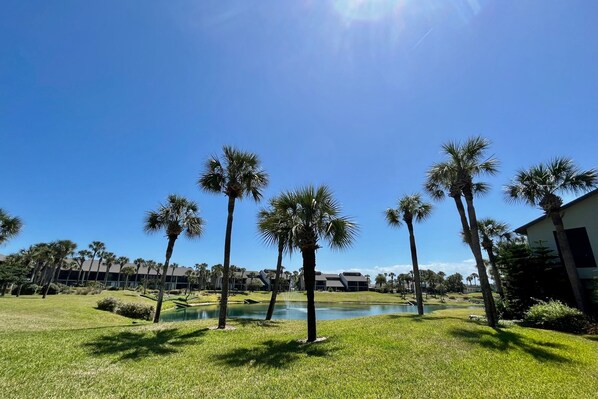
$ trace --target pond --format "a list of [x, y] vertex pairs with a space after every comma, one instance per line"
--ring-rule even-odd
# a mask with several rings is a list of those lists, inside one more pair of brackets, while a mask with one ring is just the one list
[[[406, 313], [413, 314], [417, 313], [417, 306], [396, 304], [337, 303], [316, 303], [316, 319], [321, 320], [331, 320], [397, 313]], [[202, 306], [192, 307], [163, 312], [160, 319], [165, 322], [217, 318], [219, 313], [219, 305]], [[228, 318], [241, 318], [264, 319], [268, 308], [268, 303], [259, 303], [255, 304], [228, 304]], [[284, 304], [277, 304], [273, 314], [273, 319], [300, 320], [306, 320], [306, 302], [291, 302]], [[424, 305], [424, 312], [428, 313], [434, 310], [445, 309], [449, 307], [444, 305]]]

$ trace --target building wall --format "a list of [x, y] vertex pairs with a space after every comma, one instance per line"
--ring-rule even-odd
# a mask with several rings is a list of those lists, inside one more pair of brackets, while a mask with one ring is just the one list
[[[587, 232], [594, 257], [598, 263], [598, 193], [597, 193], [571, 206], [563, 211], [563, 221], [565, 229], [585, 227]], [[528, 239], [531, 246], [538, 246], [537, 241], [541, 240], [543, 245], [549, 248], [558, 254], [557, 248], [553, 233], [555, 231], [554, 226], [550, 218], [546, 218], [527, 228]], [[598, 279], [598, 267], [593, 267], [589, 268], [578, 268], [578, 274], [581, 279]]]

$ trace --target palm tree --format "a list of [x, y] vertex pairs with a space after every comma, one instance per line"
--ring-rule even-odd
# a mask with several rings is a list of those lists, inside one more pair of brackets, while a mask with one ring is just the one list
[[416, 193], [411, 195], [405, 195], [399, 199], [397, 208], [388, 208], [385, 213], [387, 223], [392, 227], [400, 227], [403, 222], [407, 225], [409, 236], [411, 254], [416, 296], [417, 306], [419, 315], [423, 315], [424, 313], [420, 274], [419, 270], [417, 252], [413, 226], [413, 221], [420, 222], [426, 219], [430, 214], [432, 209], [432, 205], [423, 201], [420, 194]]
[[198, 185], [205, 191], [213, 193], [224, 193], [228, 198], [228, 212], [225, 236], [223, 274], [223, 280], [218, 327], [223, 330], [226, 326], [227, 305], [229, 282], [229, 273], [233, 217], [236, 200], [250, 196], [258, 203], [262, 197], [262, 191], [268, 183], [268, 176], [260, 167], [260, 161], [257, 155], [247, 152], [240, 151], [230, 146], [224, 146], [222, 160], [215, 156], [210, 158], [206, 164], [205, 171], [198, 180]]
[[390, 287], [391, 292], [393, 292], [394, 286], [394, 278], [396, 275], [395, 273], [391, 272], [389, 274], [391, 280]]
[[118, 280], [117, 284], [120, 288], [120, 276], [122, 272], [123, 267], [127, 264], [128, 264], [130, 260], [128, 257], [124, 256], [119, 256], [116, 261], [119, 266]]
[[481, 245], [486, 250], [491, 267], [491, 272], [496, 285], [496, 288], [501, 298], [504, 298], [504, 290], [503, 290], [501, 277], [496, 262], [496, 258], [493, 250], [494, 246], [493, 238], [499, 238], [508, 232], [509, 228], [507, 224], [499, 222], [490, 218], [485, 218], [478, 220], [478, 226], [481, 237]]
[[147, 287], [149, 283], [149, 276], [151, 271], [156, 270], [156, 266], [157, 266], [156, 262], [152, 260], [148, 260], [144, 262], [146, 266], [147, 270], [146, 271], [144, 287], [143, 293], [145, 296], [147, 289]]
[[195, 272], [193, 270], [189, 269], [185, 271], [185, 276], [187, 277], [187, 281], [186, 294], [191, 292], [191, 288], [192, 276], [195, 277], [197, 276]]
[[87, 258], [91, 256], [91, 252], [85, 249], [83, 250], [78, 251], [78, 256], [74, 258], [75, 263], [76, 261], [77, 267], [79, 272], [77, 278], [77, 284], [81, 283], [82, 281], [82, 277], [86, 276], [85, 275], [85, 271], [84, 273], [83, 268], [85, 262]]
[[273, 313], [279, 288], [280, 281], [280, 277], [282, 270], [282, 262], [284, 251], [292, 253], [292, 238], [291, 221], [284, 209], [278, 209], [276, 206], [277, 202], [277, 198], [273, 198], [270, 202], [269, 208], [260, 210], [258, 214], [258, 229], [263, 241], [268, 245], [275, 245], [278, 250], [276, 269], [274, 280], [274, 286], [271, 295], [270, 301], [265, 320], [271, 320]]
[[142, 258], [139, 258], [135, 259], [133, 263], [134, 263], [136, 270], [135, 275], [135, 279], [134, 281], [135, 287], [137, 286], [138, 282], [139, 271], [142, 266], [145, 265], [145, 260]]
[[[494, 175], [497, 171], [498, 161], [491, 156], [486, 158], [485, 153], [490, 144], [488, 140], [480, 137], [475, 137], [467, 140], [462, 144], [455, 142], [450, 142], [443, 144], [442, 149], [448, 159], [446, 161], [434, 164], [428, 171], [425, 187], [432, 197], [438, 200], [442, 199], [446, 194], [453, 199], [458, 211], [464, 234], [464, 238], [470, 248], [475, 259], [484, 301], [487, 324], [491, 327], [496, 327], [498, 319], [496, 309], [483, 258], [480, 245], [478, 225], [474, 202], [474, 195], [486, 193], [490, 189], [487, 184], [473, 181], [480, 175]], [[466, 201], [467, 213], [463, 205], [462, 198]]]
[[53, 264], [49, 280], [47, 282], [44, 289], [42, 298], [46, 298], [50, 286], [55, 280], [59, 273], [64, 261], [67, 257], [72, 256], [77, 245], [73, 242], [69, 240], [61, 240], [50, 243], [51, 252], [52, 254]]
[[124, 274], [125, 276], [125, 283], [123, 287], [124, 291], [128, 286], [129, 279], [132, 275], [137, 273], [137, 269], [135, 267], [131, 266], [126, 266], [121, 268], [120, 273]]
[[475, 272], [471, 274], [472, 280], [473, 278], [474, 285], [477, 285], [477, 279], [479, 279], [479, 275]]
[[[89, 245], [89, 249], [92, 253], [91, 258], [89, 271], [87, 275], [87, 279], [89, 280], [94, 260], [96, 255], [100, 254], [106, 250], [106, 248], [105, 244], [99, 241], [94, 241], [90, 244]], [[102, 262], [101, 257], [100, 255], [100, 259], [96, 273], [95, 279], [96, 283], [98, 278], [99, 273], [99, 269]]]
[[319, 240], [326, 240], [332, 249], [344, 249], [349, 247], [353, 242], [358, 229], [356, 224], [346, 217], [340, 215], [341, 208], [326, 185], [318, 187], [308, 186], [294, 191], [286, 192], [277, 197], [275, 208], [286, 214], [289, 219], [292, 233], [292, 246], [301, 251], [303, 262], [303, 269], [307, 294], [307, 327], [308, 333], [307, 341], [312, 342], [316, 340], [316, 320], [314, 294], [315, 284], [316, 250], [320, 248]]
[[379, 288], [382, 288], [382, 285], [386, 283], [386, 278], [385, 274], [381, 273], [380, 273], [376, 276], [375, 280], [375, 284], [379, 286]]
[[0, 246], [6, 242], [11, 238], [15, 237], [21, 230], [23, 225], [22, 220], [18, 217], [14, 216], [10, 216], [6, 211], [0, 208]]
[[472, 284], [473, 278], [471, 275], [467, 277], [466, 276], [466, 280], [471, 287]]
[[174, 280], [174, 274], [175, 270], [179, 267], [178, 263], [173, 262], [170, 266], [172, 270], [171, 274], [171, 278], [170, 285], [171, 289], [175, 289], [176, 289], [176, 285], [175, 283], [174, 288], [173, 288]]
[[144, 226], [144, 230], [148, 233], [153, 233], [161, 230], [165, 230], [168, 241], [159, 292], [154, 319], [154, 323], [159, 322], [167, 273], [175, 242], [183, 231], [188, 238], [198, 238], [202, 235], [204, 221], [199, 215], [199, 209], [196, 203], [180, 196], [174, 195], [169, 195], [166, 204], [161, 204], [157, 211], [149, 211], [146, 216]]
[[111, 252], [105, 252], [102, 257], [106, 266], [106, 270], [105, 275], [104, 282], [103, 284], [105, 289], [107, 287], [107, 283], [111, 267], [115, 265], [117, 262], [117, 258], [115, 254]]
[[583, 171], [577, 168], [571, 159], [564, 158], [555, 158], [545, 164], [541, 163], [526, 170], [519, 170], [512, 182], [504, 188], [508, 199], [525, 203], [531, 206], [539, 206], [552, 221], [555, 227], [557, 240], [562, 256], [563, 261], [573, 292], [574, 297], [578, 308], [583, 311], [587, 311], [588, 305], [576, 268], [574, 257], [566, 233], [561, 214], [562, 199], [560, 195], [567, 193], [580, 194], [595, 188], [598, 184], [598, 169], [591, 169]]

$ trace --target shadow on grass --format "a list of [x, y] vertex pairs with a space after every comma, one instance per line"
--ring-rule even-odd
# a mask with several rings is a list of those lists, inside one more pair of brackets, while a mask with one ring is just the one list
[[325, 357], [330, 355], [336, 350], [327, 346], [328, 341], [322, 343], [302, 344], [295, 341], [281, 341], [267, 340], [260, 345], [247, 348], [236, 348], [227, 352], [218, 354], [213, 356], [213, 360], [218, 363], [228, 366], [235, 367], [252, 366], [270, 368], [285, 368], [290, 366], [293, 362], [297, 361], [306, 356]]
[[451, 316], [446, 316], [426, 315], [420, 316], [416, 314], [391, 314], [387, 316], [390, 319], [396, 319], [411, 320], [416, 322], [433, 321], [451, 320], [455, 320], [463, 322], [467, 320], [465, 317]]
[[274, 328], [278, 328], [281, 326], [281, 322], [276, 320], [269, 320], [271, 321], [253, 319], [243, 318], [236, 318], [232, 317], [230, 319], [233, 323], [243, 327], [257, 327]]
[[180, 347], [199, 343], [198, 338], [205, 334], [207, 328], [190, 332], [182, 335], [177, 329], [172, 328], [163, 330], [149, 331], [122, 331], [116, 334], [111, 334], [102, 336], [92, 341], [82, 344], [92, 355], [117, 355], [119, 361], [128, 360], [136, 360], [151, 356], [172, 354], [178, 352]]
[[571, 360], [565, 357], [550, 351], [550, 349], [562, 349], [568, 346], [553, 342], [541, 341], [526, 337], [516, 332], [501, 329], [491, 330], [470, 330], [463, 328], [454, 328], [448, 331], [453, 336], [488, 349], [501, 351], [514, 350], [520, 350], [532, 356], [538, 360], [560, 363], [570, 362]]

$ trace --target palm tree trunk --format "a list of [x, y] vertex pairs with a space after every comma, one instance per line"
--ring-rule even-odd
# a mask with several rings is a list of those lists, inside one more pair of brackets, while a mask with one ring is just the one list
[[50, 286], [58, 275], [60, 271], [60, 265], [61, 261], [59, 261], [54, 267], [50, 276], [49, 280], [45, 286], [43, 294], [42, 299], [45, 299], [49, 290]]
[[230, 254], [231, 250], [231, 242], [233, 218], [235, 203], [235, 198], [229, 195], [228, 206], [228, 212], [225, 239], [223, 273], [223, 277], [221, 295], [218, 329], [224, 329], [226, 326], [227, 306], [229, 283]]
[[68, 285], [70, 279], [70, 277], [72, 270], [73, 269], [69, 267], [69, 271], [68, 271], [66, 280], [65, 285], [69, 286]]
[[84, 274], [84, 279], [86, 278], [86, 282], [88, 283], [90, 279], [92, 269], [94, 260], [95, 260], [95, 254], [96, 256], [95, 252], [92, 257], [90, 262], [89, 269], [86, 274], [86, 276]]
[[106, 288], [109, 274], [111, 266], [112, 265], [107, 265], [106, 270], [104, 281], [104, 288]]
[[496, 285], [497, 291], [501, 299], [504, 299], [504, 292], [501, 277], [498, 269], [496, 265], [496, 259], [492, 249], [491, 243], [490, 246], [485, 248], [492, 268], [492, 275]]
[[[98, 265], [97, 268], [94, 282], [98, 283], [97, 282], [99, 277], [99, 273], [103, 258], [104, 257], [100, 257], [98, 261]], [[90, 266], [90, 270], [91, 272], [91, 268]]]
[[571, 286], [574, 298], [578, 309], [585, 313], [588, 311], [587, 301], [585, 295], [583, 286], [578, 276], [574, 258], [570, 246], [559, 211], [554, 211], [549, 213], [555, 228], [557, 238], [563, 261]]
[[284, 241], [279, 239], [278, 248], [278, 255], [277, 262], [275, 279], [274, 284], [274, 288], [272, 292], [270, 301], [265, 320], [271, 320], [273, 313], [279, 288], [279, 283], [282, 266], [282, 262], [284, 246]]
[[469, 217], [470, 233], [470, 238], [469, 245], [474, 256], [478, 272], [478, 276], [484, 300], [487, 325], [495, 329], [496, 327], [498, 319], [495, 304], [483, 259], [481, 250], [478, 229], [477, 219], [473, 202], [473, 196], [471, 192], [465, 194], [465, 198], [467, 205], [467, 212]]
[[416, 300], [418, 311], [418, 315], [423, 315], [424, 313], [422, 292], [420, 275], [419, 268], [418, 264], [417, 251], [412, 222], [410, 221], [406, 221], [409, 233], [410, 246], [412, 262], [415, 285]]
[[169, 263], [177, 236], [171, 236], [170, 235], [166, 252], [165, 261], [163, 268], [163, 272], [161, 278], [161, 282], [158, 296], [154, 318], [154, 323], [158, 323], [160, 318], [161, 309], [162, 305], [165, 286]]
[[128, 273], [125, 278], [125, 284], [123, 288], [123, 292], [127, 287], [128, 285], [129, 275]]
[[305, 285], [307, 300], [307, 327], [308, 333], [307, 342], [313, 342], [317, 339], [316, 326], [315, 295], [314, 293], [315, 289], [315, 277], [316, 257], [314, 248], [301, 249], [302, 253], [304, 274]]

